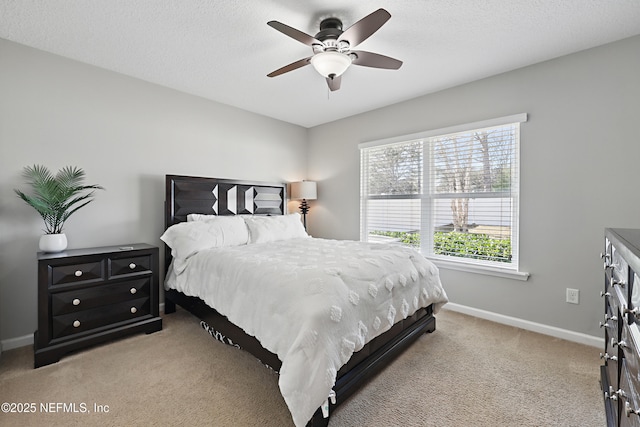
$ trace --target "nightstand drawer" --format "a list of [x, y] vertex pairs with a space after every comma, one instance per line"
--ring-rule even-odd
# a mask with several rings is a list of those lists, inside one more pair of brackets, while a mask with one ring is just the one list
[[50, 266], [51, 274], [50, 273], [51, 281], [50, 285], [53, 286], [71, 283], [89, 283], [102, 280], [105, 278], [103, 264], [100, 260], [99, 262], [76, 263], [68, 265], [62, 265]]
[[138, 256], [122, 258], [109, 258], [109, 278], [136, 273], [151, 272], [151, 255], [146, 255], [144, 256]]
[[55, 293], [51, 295], [52, 314], [55, 316], [77, 312], [98, 307], [149, 296], [151, 277], [112, 284], [108, 284], [96, 286], [86, 289]]
[[54, 339], [95, 329], [104, 326], [112, 325], [118, 322], [136, 319], [136, 318], [150, 313], [150, 307], [149, 298], [140, 298], [138, 299], [96, 308], [58, 316], [53, 316], [52, 321], [52, 338]]

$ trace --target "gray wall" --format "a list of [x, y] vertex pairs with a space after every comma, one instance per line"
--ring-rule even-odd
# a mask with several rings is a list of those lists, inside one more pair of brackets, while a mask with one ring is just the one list
[[[640, 196], [639, 192], [640, 134], [637, 121], [640, 116], [640, 37], [635, 37], [478, 81], [314, 128], [309, 131], [309, 179], [319, 180], [318, 200], [313, 203], [308, 220], [310, 231], [315, 235], [343, 239], [359, 239], [359, 143], [520, 113], [529, 113], [529, 120], [521, 126], [521, 217], [520, 251], [521, 269], [532, 274], [527, 282], [443, 269], [442, 279], [451, 301], [462, 305], [595, 336], [601, 335], [598, 325], [604, 307], [599, 292], [603, 286], [603, 276], [599, 254], [603, 246], [604, 227], [640, 228]], [[570, 305], [565, 302], [566, 287], [580, 289], [580, 305]]]
[[21, 177], [22, 167], [41, 163], [56, 171], [67, 164], [81, 167], [87, 172], [87, 183], [103, 185], [107, 191], [97, 193], [95, 201], [72, 216], [65, 229], [71, 248], [142, 242], [159, 245], [163, 226], [164, 175], [168, 173], [223, 177], [267, 181], [291, 181], [306, 178], [306, 129], [181, 93], [39, 51], [0, 39], [0, 340], [9, 341], [31, 335], [36, 328], [36, 253], [43, 226], [40, 217], [13, 193], [14, 188], [27, 189]]
[[[106, 186], [93, 203], [74, 215], [66, 228], [71, 248], [141, 241], [159, 245], [163, 226], [164, 173], [172, 173], [274, 181], [291, 181], [306, 178], [319, 180], [319, 200], [313, 202], [308, 220], [310, 233], [318, 237], [359, 239], [359, 143], [522, 112], [529, 113], [529, 121], [522, 125], [521, 170], [521, 268], [533, 275], [525, 282], [442, 269], [442, 278], [452, 301], [463, 305], [596, 336], [600, 334], [602, 271], [598, 255], [602, 247], [603, 228], [611, 226], [640, 228], [640, 196], [637, 189], [637, 164], [640, 157], [640, 133], [636, 124], [640, 111], [640, 37], [636, 37], [436, 93], [308, 130], [0, 40], [0, 341], [20, 340], [36, 329], [36, 252], [42, 224], [37, 214], [14, 195], [13, 188], [25, 188], [20, 175], [23, 166], [41, 162], [56, 170], [68, 164], [85, 168], [89, 182]], [[581, 289], [581, 303], [575, 306], [564, 303], [566, 286]]]

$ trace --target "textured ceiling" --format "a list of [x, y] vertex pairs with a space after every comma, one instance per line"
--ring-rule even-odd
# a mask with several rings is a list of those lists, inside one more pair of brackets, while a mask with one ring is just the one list
[[[355, 2], [328, 0], [228, 0], [0, 0], [0, 37], [12, 41], [161, 85], [306, 127], [311, 127], [457, 85], [599, 45], [640, 34], [640, 0], [366, 0]], [[396, 71], [351, 66], [343, 76], [341, 90], [330, 93], [323, 78], [308, 66], [274, 78], [265, 77], [269, 72], [311, 54], [312, 49], [267, 26], [267, 21], [276, 20], [312, 35], [318, 32], [320, 19], [333, 16], [341, 18], [345, 28], [379, 8], [385, 8], [393, 16], [382, 28], [357, 48], [401, 59], [404, 66]]]

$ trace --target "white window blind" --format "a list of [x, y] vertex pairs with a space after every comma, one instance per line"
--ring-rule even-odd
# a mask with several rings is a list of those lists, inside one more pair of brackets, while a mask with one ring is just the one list
[[518, 263], [519, 140], [519, 124], [526, 120], [526, 114], [497, 119], [361, 145], [361, 238], [366, 241], [397, 242], [417, 248], [426, 256], [452, 261], [509, 269], [517, 269]]

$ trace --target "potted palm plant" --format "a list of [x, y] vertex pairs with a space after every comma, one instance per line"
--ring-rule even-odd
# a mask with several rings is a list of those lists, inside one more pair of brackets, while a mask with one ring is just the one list
[[78, 210], [93, 201], [94, 189], [105, 189], [98, 185], [83, 185], [86, 173], [80, 168], [68, 166], [63, 168], [55, 175], [43, 165], [26, 166], [23, 170], [23, 176], [31, 186], [33, 194], [28, 195], [19, 190], [14, 190], [18, 196], [37, 211], [44, 220], [45, 228], [45, 233], [40, 239], [39, 246], [41, 251], [48, 252], [60, 252], [67, 248], [67, 238], [63, 231], [65, 221]]

